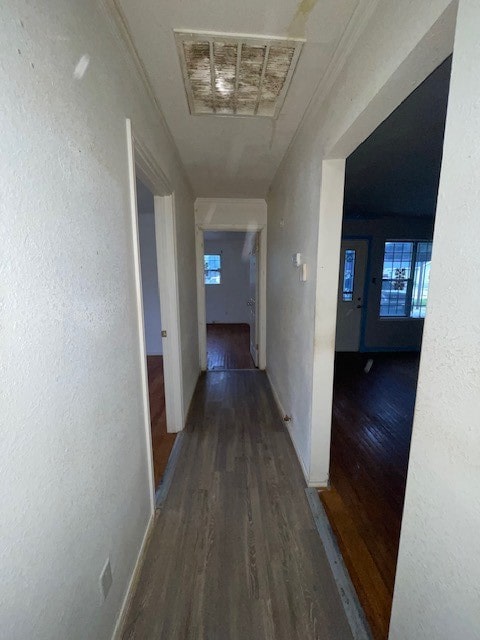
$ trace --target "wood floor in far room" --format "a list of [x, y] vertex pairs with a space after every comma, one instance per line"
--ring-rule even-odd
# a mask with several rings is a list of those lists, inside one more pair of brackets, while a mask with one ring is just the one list
[[248, 324], [217, 324], [207, 324], [207, 370], [214, 370], [243, 369], [255, 369], [255, 365], [250, 352], [250, 328]]
[[158, 488], [166, 467], [170, 453], [175, 442], [176, 434], [167, 432], [166, 419], [164, 381], [163, 362], [163, 356], [147, 356], [147, 361], [149, 392], [151, 427], [154, 470], [155, 487]]
[[[331, 453], [331, 491], [322, 491], [320, 495], [335, 533], [346, 564], [376, 640], [385, 640], [388, 633], [405, 490], [419, 362], [419, 353], [348, 354], [342, 353], [336, 355]], [[369, 374], [365, 372], [365, 366], [370, 357], [374, 362]]]

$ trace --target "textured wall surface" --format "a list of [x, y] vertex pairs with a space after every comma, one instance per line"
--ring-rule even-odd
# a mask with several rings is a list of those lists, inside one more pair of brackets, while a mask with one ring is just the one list
[[250, 295], [249, 277], [250, 267], [248, 250], [251, 246], [247, 245], [245, 255], [245, 233], [232, 232], [227, 234], [222, 234], [222, 238], [218, 240], [205, 240], [205, 254], [212, 254], [221, 253], [222, 258], [222, 276], [220, 285], [209, 285], [205, 286], [206, 308], [206, 315], [207, 323], [215, 322], [220, 323], [249, 323], [250, 315], [247, 301]]
[[[292, 416], [291, 431], [294, 443], [311, 482], [324, 485], [328, 480], [329, 456], [329, 434], [331, 426], [331, 389], [333, 369], [335, 321], [338, 268], [331, 270], [331, 260], [337, 260], [340, 238], [333, 218], [336, 214], [327, 207], [320, 225], [319, 218], [323, 159], [347, 157], [434, 68], [449, 55], [448, 34], [430, 38], [424, 59], [411, 68], [410, 54], [449, 5], [447, 0], [419, 3], [412, 0], [387, 0], [378, 4], [364, 31], [360, 34], [327, 96], [321, 94], [314, 102], [278, 171], [267, 199], [269, 227], [268, 250], [267, 358], [269, 375], [286, 412]], [[308, 265], [309, 281], [300, 285], [290, 255], [300, 251]], [[312, 411], [312, 396], [319, 393], [320, 397]], [[319, 291], [315, 285], [315, 273], [321, 281]]]
[[140, 213], [139, 218], [139, 235], [142, 281], [142, 292], [145, 330], [146, 350], [148, 355], [159, 355], [163, 354], [161, 333], [162, 327], [158, 278], [157, 251], [155, 233], [155, 218], [154, 213]]
[[[0, 614], [3, 637], [13, 640], [93, 640], [110, 638], [150, 515], [146, 442], [142, 404], [128, 180], [125, 117], [131, 117], [134, 129], [158, 159], [176, 191], [180, 294], [185, 394], [191, 394], [198, 369], [198, 354], [195, 303], [193, 199], [167, 135], [105, 10], [96, 2], [4, 0], [0, 9], [1, 75], [0, 140], [0, 234], [3, 242], [0, 275], [1, 338], [0, 343], [1, 378], [0, 501]], [[113, 584], [105, 603], [100, 600], [99, 575], [108, 555], [112, 563]]]
[[461, 0], [459, 7], [445, 136], [444, 158], [442, 166], [433, 249], [430, 294], [426, 318], [404, 512], [390, 632], [390, 639], [447, 640], [457, 638], [472, 640], [480, 638], [480, 418], [480, 291], [470, 280], [479, 268], [478, 241], [480, 234], [480, 220], [478, 209], [480, 198], [480, 121], [478, 115], [480, 100], [480, 77], [478, 72], [480, 7], [476, 0]]

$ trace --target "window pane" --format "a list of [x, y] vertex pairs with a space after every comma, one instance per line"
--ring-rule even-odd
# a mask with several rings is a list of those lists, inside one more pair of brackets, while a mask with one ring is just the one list
[[344, 265], [343, 286], [343, 301], [352, 301], [353, 299], [355, 269], [356, 250], [346, 250], [345, 253]]
[[412, 242], [385, 242], [385, 248], [383, 269], [382, 286], [380, 308], [380, 316], [389, 317], [404, 317], [408, 315], [407, 306], [407, 294], [409, 281], [412, 276], [411, 271], [414, 243]]
[[431, 261], [432, 242], [418, 242], [417, 248], [413, 280], [412, 297], [410, 316], [416, 318], [424, 318], [425, 316], [428, 293], [429, 285]]
[[221, 266], [221, 256], [217, 254], [213, 255], [207, 255], [207, 254], [204, 256], [205, 260], [205, 269], [208, 270], [219, 270]]
[[213, 285], [217, 285], [221, 284], [221, 255], [217, 254], [204, 254], [204, 278], [205, 284]]
[[407, 291], [406, 282], [405, 284], [395, 280], [384, 280], [382, 283], [381, 297], [380, 312], [380, 316], [391, 317], [403, 317], [407, 315], [406, 309]]

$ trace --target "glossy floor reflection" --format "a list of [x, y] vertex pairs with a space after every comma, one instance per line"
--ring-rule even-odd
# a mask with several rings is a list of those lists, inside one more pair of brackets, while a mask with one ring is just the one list
[[[340, 353], [336, 354], [331, 452], [331, 490], [320, 494], [337, 537], [348, 569], [376, 639], [387, 638], [393, 592], [415, 401], [419, 359], [419, 353], [352, 354]], [[366, 374], [365, 366], [369, 359], [373, 360], [371, 368]]]
[[256, 369], [250, 353], [250, 328], [248, 324], [207, 324], [207, 370], [214, 370], [243, 369]]

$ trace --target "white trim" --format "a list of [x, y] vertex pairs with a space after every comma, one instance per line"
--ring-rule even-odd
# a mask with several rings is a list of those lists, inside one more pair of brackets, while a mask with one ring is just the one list
[[146, 553], [153, 530], [155, 522], [155, 516], [153, 511], [149, 519], [135, 564], [128, 586], [126, 590], [112, 636], [112, 640], [121, 640], [129, 608], [137, 586], [145, 559]]
[[143, 415], [147, 453], [147, 467], [149, 491], [150, 513], [154, 513], [154, 497], [155, 491], [150, 416], [147, 364], [146, 359], [146, 348], [141, 271], [137, 205], [136, 184], [135, 153], [135, 144], [132, 132], [131, 120], [126, 119], [128, 172], [133, 248], [134, 268], [139, 346], [141, 384], [143, 403]]
[[175, 219], [174, 199], [168, 179], [165, 175], [148, 149], [134, 133], [130, 119], [126, 119], [127, 142], [133, 242], [135, 281], [137, 304], [137, 315], [139, 330], [139, 349], [141, 360], [141, 380], [147, 452], [151, 508], [153, 513], [154, 508], [155, 490], [151, 433], [147, 364], [144, 319], [136, 190], [136, 177], [139, 177], [154, 195], [157, 262], [161, 313], [163, 328], [167, 330], [167, 338], [163, 339], [165, 392], [167, 431], [176, 433], [184, 428], [183, 371], [182, 367], [177, 267]]
[[181, 352], [180, 318], [179, 311], [175, 218], [174, 195], [160, 197], [154, 196], [155, 221], [158, 279], [160, 295], [162, 327], [167, 333], [167, 338], [162, 338], [164, 361], [164, 378], [167, 425], [167, 432], [180, 432], [184, 426], [183, 383]]
[[266, 312], [267, 304], [266, 299], [267, 273], [267, 224], [250, 223], [242, 224], [197, 223], [195, 230], [197, 277], [197, 299], [198, 321], [199, 356], [200, 367], [203, 372], [207, 368], [206, 323], [206, 311], [203, 257], [204, 253], [204, 231], [236, 231], [259, 232], [259, 270], [258, 293], [259, 300], [258, 309], [258, 319], [259, 333], [257, 337], [258, 341], [258, 368], [264, 371], [266, 367]]
[[276, 405], [280, 415], [282, 421], [286, 428], [289, 435], [297, 457], [307, 486], [315, 486], [310, 484], [309, 479], [309, 474], [301, 457], [295, 441], [293, 437], [291, 427], [291, 423], [286, 423], [283, 419], [287, 412], [285, 411], [280, 399], [278, 392], [267, 370], [267, 378], [269, 382]]

